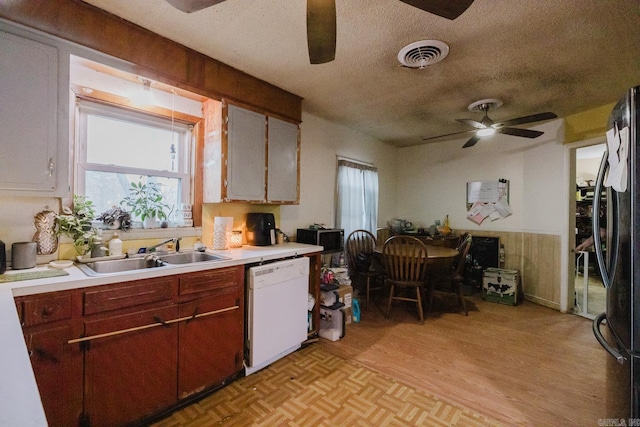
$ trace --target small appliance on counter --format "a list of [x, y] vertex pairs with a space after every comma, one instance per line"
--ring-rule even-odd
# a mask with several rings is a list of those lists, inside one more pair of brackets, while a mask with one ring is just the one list
[[247, 213], [246, 222], [246, 230], [247, 244], [255, 246], [267, 246], [276, 244], [275, 219], [273, 214], [269, 213]]
[[12, 244], [12, 252], [11, 256], [12, 262], [11, 266], [13, 270], [34, 268], [36, 266], [37, 244], [36, 242], [18, 242]]
[[344, 250], [344, 229], [310, 228], [308, 229], [297, 229], [297, 235], [296, 240], [298, 243], [302, 243], [323, 246], [323, 253], [340, 252]]

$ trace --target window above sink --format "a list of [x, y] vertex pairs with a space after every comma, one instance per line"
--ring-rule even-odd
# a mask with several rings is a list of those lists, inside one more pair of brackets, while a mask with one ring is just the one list
[[[104, 212], [119, 204], [129, 193], [131, 183], [151, 182], [160, 184], [164, 202], [171, 207], [165, 211], [169, 216], [169, 226], [201, 226], [201, 204], [195, 195], [197, 179], [202, 173], [197, 166], [198, 147], [204, 137], [197, 131], [203, 124], [202, 104], [207, 98], [144, 76], [127, 64], [111, 58], [101, 63], [71, 54], [70, 61], [70, 87], [76, 98], [76, 109], [71, 119], [76, 129], [74, 176], [76, 194], [87, 196], [94, 204], [97, 212]], [[182, 218], [180, 207], [193, 204], [192, 217]], [[141, 101], [139, 95], [145, 92], [152, 95], [149, 100]], [[136, 228], [140, 219], [132, 216]]]

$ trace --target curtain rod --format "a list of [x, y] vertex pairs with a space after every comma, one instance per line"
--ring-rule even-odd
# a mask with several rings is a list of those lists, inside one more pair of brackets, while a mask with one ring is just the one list
[[360, 160], [350, 158], [338, 155], [336, 155], [336, 157], [338, 161], [343, 160], [348, 161], [354, 163], [361, 164], [365, 166], [375, 167], [374, 166], [374, 164]]

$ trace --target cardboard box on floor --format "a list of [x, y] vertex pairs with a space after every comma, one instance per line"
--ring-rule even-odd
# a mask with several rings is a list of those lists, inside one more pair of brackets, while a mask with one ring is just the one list
[[510, 305], [518, 305], [519, 288], [520, 284], [519, 279], [519, 271], [506, 269], [494, 268], [487, 268], [483, 273], [483, 277], [482, 300]]
[[320, 297], [320, 304], [323, 306], [328, 307], [332, 306], [336, 303], [343, 303], [345, 308], [349, 308], [352, 306], [353, 290], [352, 285], [338, 285], [338, 289], [333, 290], [329, 291], [322, 291]]
[[346, 304], [342, 310], [344, 314], [345, 324], [352, 324], [352, 309], [353, 291], [353, 287], [350, 285], [340, 285], [338, 290], [337, 290], [339, 302]]

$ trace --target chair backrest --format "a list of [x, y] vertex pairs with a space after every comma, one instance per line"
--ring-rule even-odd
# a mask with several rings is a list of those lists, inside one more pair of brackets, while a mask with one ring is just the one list
[[470, 237], [471, 236], [469, 232], [465, 232], [460, 236], [457, 244], [456, 249], [461, 249], [463, 245]]
[[464, 272], [465, 261], [470, 250], [472, 239], [471, 235], [468, 233], [464, 233], [466, 234], [457, 249], [459, 253], [454, 263], [454, 273], [459, 276], [462, 276]]
[[384, 244], [385, 241], [393, 235], [393, 233], [391, 229], [387, 228], [378, 228], [377, 231], [377, 242], [380, 242], [380, 244]]
[[[375, 245], [376, 247], [376, 238], [370, 231], [363, 229], [357, 229], [348, 235], [346, 245], [347, 261], [351, 276], [354, 275], [362, 266], [357, 265], [358, 263], [359, 255], [361, 255], [360, 259], [362, 260], [362, 255], [368, 257], [370, 262], [370, 257], [373, 256]], [[369, 268], [368, 264], [365, 268]]]
[[383, 249], [383, 262], [388, 280], [395, 282], [424, 282], [426, 275], [427, 253], [427, 248], [425, 244], [415, 237], [398, 235], [390, 237], [385, 243]]

